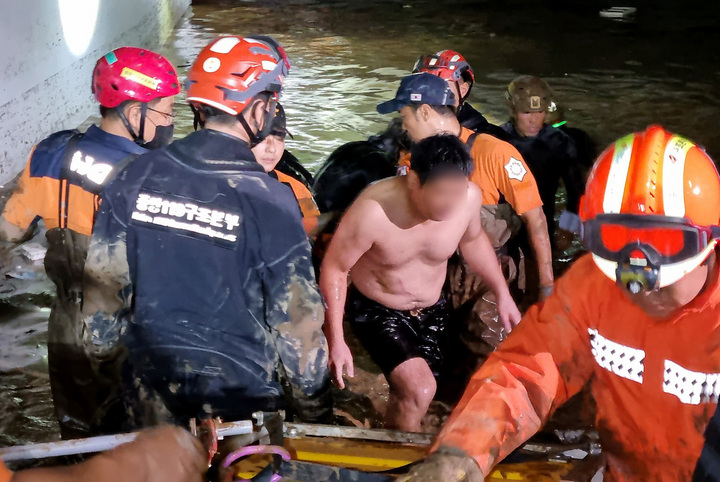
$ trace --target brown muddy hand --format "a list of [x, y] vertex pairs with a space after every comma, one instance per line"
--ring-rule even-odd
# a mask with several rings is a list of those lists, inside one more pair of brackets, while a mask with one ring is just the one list
[[203, 480], [203, 476], [207, 469], [207, 456], [199, 440], [183, 429], [176, 427], [167, 426], [142, 432], [133, 443], [123, 446], [108, 454], [109, 457], [119, 457], [122, 461], [125, 457], [132, 463], [142, 465], [145, 469], [144, 478], [136, 479], [141, 481], [166, 482], [199, 482]]
[[423, 462], [413, 468], [408, 475], [399, 479], [400, 482], [482, 482], [484, 478], [479, 468], [473, 459], [465, 456], [453, 455], [441, 453], [435, 453], [426, 458]]

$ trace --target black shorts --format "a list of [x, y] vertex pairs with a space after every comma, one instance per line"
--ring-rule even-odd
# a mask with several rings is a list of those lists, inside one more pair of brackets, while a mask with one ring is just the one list
[[413, 358], [423, 358], [428, 364], [434, 375], [438, 377], [441, 371], [443, 360], [442, 348], [444, 344], [446, 327], [450, 317], [450, 308], [444, 297], [432, 306], [418, 310], [404, 311], [388, 308], [366, 297], [352, 286], [349, 291], [346, 309], [348, 321], [356, 336], [375, 362], [387, 377], [399, 364]]

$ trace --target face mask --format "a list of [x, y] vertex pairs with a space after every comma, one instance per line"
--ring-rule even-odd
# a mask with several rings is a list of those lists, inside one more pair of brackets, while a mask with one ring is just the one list
[[156, 126], [155, 137], [150, 141], [143, 143], [142, 146], [143, 147], [150, 150], [157, 149], [164, 147], [171, 143], [173, 139], [174, 129], [174, 124], [164, 126]]

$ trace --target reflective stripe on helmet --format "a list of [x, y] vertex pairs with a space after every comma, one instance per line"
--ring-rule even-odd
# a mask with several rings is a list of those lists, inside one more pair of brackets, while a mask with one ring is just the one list
[[663, 159], [663, 184], [662, 188], [663, 192], [663, 206], [665, 215], [673, 217], [685, 217], [684, 177], [685, 163], [688, 151], [695, 145], [689, 141], [679, 136], [673, 136], [666, 147]]
[[614, 153], [608, 176], [603, 204], [603, 211], [607, 214], [616, 214], [621, 212], [622, 205], [625, 193], [625, 187], [627, 182], [630, 164], [632, 158], [633, 146], [635, 138], [635, 134], [631, 134], [618, 140], [615, 144]]

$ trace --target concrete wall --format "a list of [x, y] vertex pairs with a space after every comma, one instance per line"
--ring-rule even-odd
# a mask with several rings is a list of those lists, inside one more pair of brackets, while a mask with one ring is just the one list
[[61, 129], [74, 128], [97, 111], [90, 89], [91, 74], [96, 60], [110, 50], [123, 45], [138, 46], [153, 49], [165, 42], [176, 23], [189, 6], [191, 0], [3, 0], [0, 4], [0, 38], [3, 42], [0, 59], [0, 185], [14, 177], [23, 167], [32, 146], [50, 133]]

